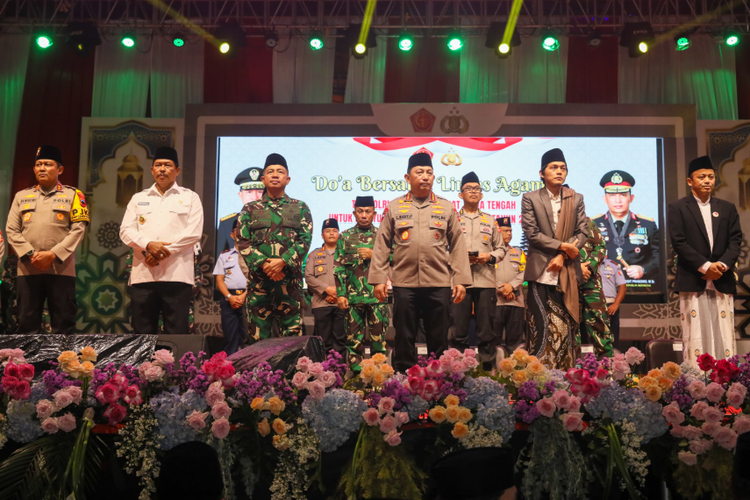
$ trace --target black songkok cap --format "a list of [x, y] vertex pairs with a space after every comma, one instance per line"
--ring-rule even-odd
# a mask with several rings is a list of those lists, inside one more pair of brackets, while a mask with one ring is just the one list
[[268, 167], [272, 165], [280, 165], [284, 167], [288, 173], [289, 169], [287, 163], [284, 157], [277, 153], [273, 153], [268, 155], [264, 164], [263, 171]]
[[707, 169], [715, 170], [711, 160], [709, 156], [703, 156], [697, 158], [693, 160], [689, 163], [688, 174], [690, 177], [696, 170]]
[[157, 148], [154, 158], [154, 163], [158, 160], [169, 160], [173, 161], [176, 167], [179, 166], [177, 151], [173, 148], [164, 146]]
[[463, 187], [468, 183], [480, 183], [478, 176], [472, 171], [464, 175], [461, 182], [461, 190], [463, 190]]
[[510, 217], [500, 217], [496, 219], [496, 220], [499, 227], [512, 227]]
[[355, 202], [354, 207], [374, 207], [374, 198], [371, 196], [357, 196]]
[[419, 166], [427, 166], [432, 167], [432, 159], [429, 154], [423, 152], [419, 152], [410, 156], [407, 171], [408, 174], [412, 168]]
[[322, 231], [329, 228], [334, 228], [338, 230], [339, 228], [338, 222], [337, 219], [331, 218], [324, 220], [322, 227]]
[[49, 145], [41, 145], [37, 150], [35, 161], [42, 159], [43, 160], [53, 160], [59, 165], [63, 165], [62, 155], [59, 149], [53, 146]]
[[564, 155], [561, 149], [557, 148], [548, 151], [542, 156], [541, 163], [541, 170], [543, 171], [549, 163], [558, 161], [561, 162], [566, 162]]

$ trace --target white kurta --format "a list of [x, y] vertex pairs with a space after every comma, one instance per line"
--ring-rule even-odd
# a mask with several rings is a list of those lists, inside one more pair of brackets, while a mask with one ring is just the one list
[[[717, 359], [723, 359], [735, 355], [736, 351], [734, 324], [734, 312], [733, 295], [716, 291], [712, 281], [708, 279], [706, 289], [702, 292], [679, 292], [680, 318], [683, 335], [683, 347], [684, 361], [697, 367], [697, 358], [702, 354], [707, 353]], [[710, 247], [713, 248], [712, 214], [710, 204], [710, 198], [705, 204], [696, 198], [707, 233]], [[704, 275], [711, 263], [707, 262], [698, 270]]]

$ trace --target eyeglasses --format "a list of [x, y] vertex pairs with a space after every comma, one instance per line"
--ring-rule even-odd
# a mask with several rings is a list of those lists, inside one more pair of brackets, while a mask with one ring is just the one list
[[479, 193], [483, 190], [481, 188], [477, 187], [469, 187], [471, 188], [466, 188], [463, 190], [464, 192], [473, 193]]

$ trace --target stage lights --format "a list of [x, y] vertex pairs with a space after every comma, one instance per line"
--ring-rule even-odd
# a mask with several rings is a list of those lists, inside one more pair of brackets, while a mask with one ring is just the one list
[[412, 36], [408, 32], [404, 32], [400, 35], [398, 45], [399, 49], [406, 52], [411, 50], [413, 48], [414, 44]]
[[648, 52], [650, 46], [654, 41], [654, 33], [651, 24], [646, 22], [625, 23], [621, 33], [619, 45], [628, 48], [628, 54], [630, 58], [637, 58]]
[[176, 47], [183, 47], [185, 44], [185, 38], [183, 34], [184, 33], [178, 32], [172, 36], [173, 45]]
[[227, 54], [236, 49], [247, 45], [246, 33], [242, 27], [235, 23], [225, 23], [218, 26], [213, 34], [218, 43], [219, 51], [223, 54]]
[[231, 45], [227, 42], [223, 42], [219, 44], [219, 49], [222, 54], [225, 54], [229, 52], [231, 48]]
[[497, 51], [502, 55], [508, 55], [510, 51], [511, 48], [509, 44], [505, 43], [500, 43], [497, 49]]
[[36, 41], [37, 46], [43, 49], [47, 49], [53, 45], [53, 42], [52, 37], [46, 34], [41, 34], [37, 36]]
[[686, 34], [682, 33], [674, 36], [675, 46], [676, 51], [682, 51], [686, 50], [691, 47], [691, 42], [689, 37]]
[[588, 34], [588, 44], [592, 47], [597, 47], [601, 45], [602, 41], [602, 37], [600, 32], [596, 29], [592, 29]]
[[447, 46], [449, 50], [454, 51], [460, 50], [464, 46], [464, 42], [462, 38], [458, 32], [453, 32], [448, 36], [447, 41]]
[[135, 37], [135, 35], [131, 32], [124, 32], [121, 38], [121, 43], [124, 47], [128, 48], [132, 48], [135, 47], [136, 42]]
[[98, 29], [94, 24], [85, 22], [76, 22], [67, 24], [65, 31], [67, 34], [65, 44], [70, 47], [80, 55], [85, 56], [89, 54], [93, 48], [101, 44], [101, 40]]
[[544, 31], [541, 36], [542, 42], [542, 46], [545, 50], [550, 51], [557, 51], [560, 45], [558, 38], [550, 31]]
[[269, 48], [272, 49], [276, 47], [278, 43], [279, 39], [278, 33], [275, 29], [271, 29], [264, 34], [265, 45]]
[[740, 39], [738, 34], [734, 31], [730, 31], [725, 34], [724, 39], [725, 42], [727, 46], [731, 47], [736, 46], [739, 42]]
[[309, 35], [309, 41], [310, 47], [314, 50], [319, 50], [324, 47], [324, 43], [322, 34], [320, 30], [312, 30]]
[[493, 22], [490, 25], [485, 42], [485, 47], [493, 49], [494, 52], [499, 58], [504, 59], [508, 57], [512, 52], [512, 48], [521, 44], [521, 39], [515, 29], [510, 37], [510, 43], [503, 42], [503, 38], [506, 28], [506, 24], [501, 22]]
[[363, 59], [368, 54], [370, 49], [377, 47], [377, 41], [374, 32], [368, 31], [364, 44], [360, 40], [360, 36], [362, 29], [362, 24], [352, 24], [344, 31], [344, 40], [345, 46], [350, 47], [351, 56], [359, 60]]

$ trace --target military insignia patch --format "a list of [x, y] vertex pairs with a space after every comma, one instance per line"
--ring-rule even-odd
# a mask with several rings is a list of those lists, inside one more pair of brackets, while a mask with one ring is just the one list
[[483, 238], [483, 239], [485, 242], [489, 240], [489, 236], [488, 235], [484, 235]]
[[60, 213], [58, 213], [57, 216], [56, 216], [58, 220], [64, 220], [64, 214]]
[[404, 230], [401, 235], [401, 239], [404, 240], [404, 241], [409, 239], [410, 234], [408, 230]]
[[323, 266], [319, 266], [318, 268], [318, 272], [323, 272], [324, 269]]
[[635, 247], [634, 250], [635, 253], [640, 253], [641, 250], [640, 247]]
[[138, 222], [142, 225], [145, 224], [146, 220], [146, 218], [142, 215], [141, 214], [138, 218]]
[[31, 220], [31, 213], [26, 213], [23, 218], [25, 222], [26, 221], [27, 222]]
[[226, 275], [230, 275], [232, 274], [232, 270], [231, 269], [227, 269], [226, 271]]
[[28, 209], [30, 208], [30, 204], [24, 204], [23, 209], [26, 210], [24, 209]]
[[440, 238], [440, 233], [436, 231], [434, 235], [434, 238], [437, 240], [441, 239]]

